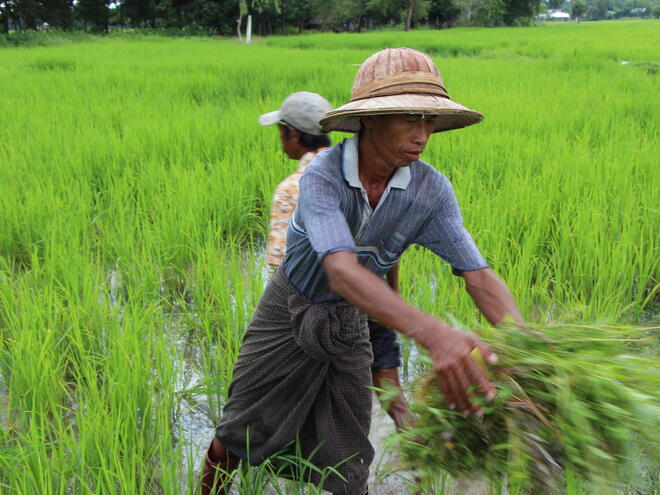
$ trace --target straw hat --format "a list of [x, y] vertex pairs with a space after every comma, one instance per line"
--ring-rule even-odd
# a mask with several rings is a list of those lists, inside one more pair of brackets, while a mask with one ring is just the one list
[[441, 117], [432, 120], [436, 123], [434, 132], [444, 131], [465, 127], [479, 122], [484, 118], [481, 113], [467, 108], [451, 100], [445, 88], [443, 80], [437, 68], [429, 56], [419, 51], [407, 48], [384, 49], [369, 57], [361, 66], [355, 77], [350, 102], [327, 113], [321, 118], [320, 123], [326, 131], [358, 132], [361, 126], [359, 117], [371, 115], [410, 114], [436, 115]]

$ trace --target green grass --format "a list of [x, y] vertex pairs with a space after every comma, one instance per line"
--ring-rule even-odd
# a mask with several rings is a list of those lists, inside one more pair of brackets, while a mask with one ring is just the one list
[[[434, 136], [423, 156], [453, 181], [467, 225], [491, 265], [507, 281], [526, 316], [533, 321], [632, 321], [652, 317], [657, 306], [659, 206], [657, 167], [660, 102], [657, 72], [660, 24], [653, 21], [624, 21], [512, 29], [468, 29], [340, 35], [330, 34], [258, 40], [252, 47], [225, 40], [127, 36], [41, 47], [0, 49], [0, 486], [1, 493], [192, 493], [196, 457], [212, 434], [212, 422], [219, 417], [242, 334], [263, 287], [263, 242], [273, 187], [294, 167], [280, 152], [276, 130], [257, 126], [258, 114], [275, 109], [290, 92], [302, 90], [318, 91], [336, 105], [346, 102], [357, 64], [381, 47], [407, 45], [432, 52], [454, 99], [485, 114], [485, 122], [472, 128]], [[462, 286], [443, 263], [420, 249], [411, 249], [402, 259], [403, 296], [426, 311], [469, 325], [480, 320]], [[205, 440], [191, 439], [181, 420], [190, 410], [208, 410]]]
[[272, 37], [265, 41], [270, 46], [306, 49], [345, 49], [373, 51], [386, 47], [408, 46], [416, 48], [439, 58], [468, 56], [472, 57], [505, 59], [530, 58], [555, 59], [565, 57], [578, 58], [586, 54], [585, 60], [595, 61], [593, 56], [607, 60], [629, 60], [658, 61], [657, 23], [650, 21], [629, 20], [613, 22], [590, 22], [579, 25], [553, 23], [527, 28], [456, 28], [444, 30], [382, 31], [368, 34], [342, 33], [323, 34], [319, 33], [296, 37]]

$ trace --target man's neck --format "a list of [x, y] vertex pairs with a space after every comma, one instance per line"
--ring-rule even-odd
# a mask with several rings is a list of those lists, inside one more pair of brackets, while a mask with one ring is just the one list
[[367, 135], [360, 134], [359, 138], [358, 147], [358, 171], [360, 180], [364, 186], [379, 184], [387, 184], [396, 171], [396, 167], [391, 166], [386, 163], [378, 153], [377, 149]]

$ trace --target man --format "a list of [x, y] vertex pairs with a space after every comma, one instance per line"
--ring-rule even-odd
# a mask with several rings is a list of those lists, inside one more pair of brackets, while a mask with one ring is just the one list
[[[363, 312], [413, 339], [427, 349], [447, 403], [466, 414], [481, 412], [470, 399], [469, 388], [491, 400], [496, 391], [470, 353], [476, 348], [489, 364], [497, 360], [489, 348], [478, 339], [408, 305], [382, 279], [412, 242], [424, 246], [445, 259], [466, 282], [466, 287], [478, 308], [493, 323], [500, 323], [507, 314], [522, 322], [518, 309], [506, 286], [489, 268], [464, 227], [450, 181], [419, 158], [432, 133], [479, 123], [482, 115], [450, 100], [438, 71], [429, 56], [417, 51], [403, 48], [383, 50], [366, 59], [356, 75], [350, 102], [323, 117], [321, 123], [325, 129], [359, 133], [353, 138], [320, 153], [301, 177], [299, 202], [288, 230], [286, 262], [271, 278], [245, 336], [222, 419], [208, 452], [206, 473], [216, 466], [228, 471], [242, 457], [254, 465], [293, 444], [320, 469], [338, 465], [340, 476], [331, 475], [323, 480], [323, 488], [337, 495], [365, 495], [373, 450], [368, 440], [371, 404], [369, 364], [373, 361]], [[319, 473], [313, 473], [305, 480], [321, 482]]]
[[[278, 124], [283, 152], [291, 159], [299, 160], [296, 171], [283, 180], [275, 190], [271, 211], [267, 251], [267, 262], [272, 273], [283, 263], [286, 250], [286, 233], [292, 216], [298, 201], [300, 177], [305, 169], [311, 162], [318, 152], [330, 146], [330, 139], [319, 124], [320, 119], [333, 108], [321, 95], [309, 92], [298, 92], [287, 96], [280, 109], [260, 116], [259, 123], [264, 126]], [[397, 429], [401, 431], [408, 413], [407, 405], [400, 391], [400, 383], [397, 369], [400, 365], [400, 351], [394, 331], [371, 319], [368, 324], [374, 360], [371, 366], [372, 380], [378, 395], [382, 397], [381, 390], [396, 387], [387, 396], [383, 404], [388, 414], [393, 420]], [[398, 264], [386, 276], [387, 282], [393, 290], [398, 291]]]
[[308, 92], [298, 92], [287, 96], [280, 109], [260, 116], [259, 123], [263, 126], [278, 124], [282, 151], [291, 159], [299, 160], [296, 171], [283, 180], [276, 188], [271, 209], [270, 224], [267, 251], [267, 263], [273, 272], [283, 262], [286, 249], [286, 234], [290, 220], [298, 200], [300, 178], [304, 170], [312, 161], [318, 152], [330, 146], [330, 139], [319, 123], [320, 118], [326, 113], [332, 110], [332, 106], [319, 94]]

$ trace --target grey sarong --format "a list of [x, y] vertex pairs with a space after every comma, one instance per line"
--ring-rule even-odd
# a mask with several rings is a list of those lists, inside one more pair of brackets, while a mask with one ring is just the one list
[[[372, 403], [370, 364], [373, 360], [366, 320], [355, 308], [346, 302], [315, 304], [299, 293], [288, 281], [282, 270], [278, 269], [269, 282], [246, 333], [233, 374], [233, 380], [216, 436], [232, 452], [255, 466], [287, 446], [287, 453], [295, 453], [295, 442], [299, 442], [299, 452], [321, 469], [335, 466], [349, 458], [337, 469], [346, 481], [333, 474], [323, 482], [323, 488], [336, 494], [359, 495], [366, 493], [368, 472], [374, 453], [368, 438]], [[307, 471], [302, 479], [317, 484], [321, 481], [319, 474]]]

